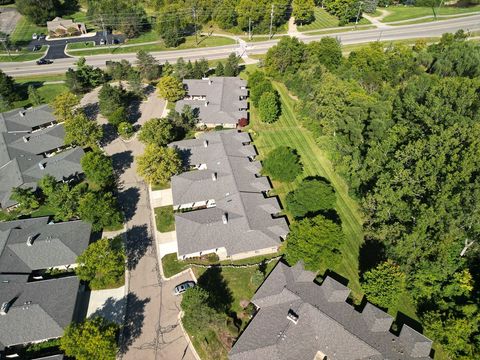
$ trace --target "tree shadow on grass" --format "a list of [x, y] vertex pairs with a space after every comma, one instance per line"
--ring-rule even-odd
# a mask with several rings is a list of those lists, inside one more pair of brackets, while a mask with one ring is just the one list
[[122, 152], [113, 154], [111, 157], [112, 161], [113, 167], [117, 175], [118, 176], [123, 173], [126, 169], [128, 169], [133, 162], [134, 158], [132, 154], [132, 151], [124, 151]]
[[135, 269], [140, 260], [146, 253], [148, 249], [152, 244], [152, 238], [148, 232], [147, 225], [142, 225], [138, 226], [134, 226], [126, 232], [126, 244], [127, 264], [127, 268], [131, 270]]
[[367, 239], [360, 248], [359, 255], [359, 275], [361, 279], [364, 273], [375, 267], [380, 263], [386, 260], [385, 246], [381, 242], [370, 239]]
[[117, 196], [118, 202], [121, 206], [121, 210], [123, 211], [124, 217], [124, 221], [126, 222], [132, 219], [135, 214], [136, 214], [137, 210], [137, 205], [140, 199], [140, 190], [135, 187], [130, 187], [120, 191]]
[[233, 301], [233, 296], [231, 291], [227, 283], [222, 274], [222, 268], [214, 266], [207, 269], [198, 279], [198, 285], [202, 288], [206, 290], [210, 295], [210, 307], [211, 307], [220, 312], [228, 313], [231, 308]]

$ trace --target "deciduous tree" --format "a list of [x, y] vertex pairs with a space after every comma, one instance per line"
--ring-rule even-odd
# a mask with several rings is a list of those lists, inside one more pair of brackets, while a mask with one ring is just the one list
[[178, 152], [172, 148], [159, 147], [155, 145], [147, 145], [144, 154], [137, 158], [137, 172], [150, 183], [156, 184], [169, 182], [171, 177], [176, 174], [181, 170], [182, 163]]
[[270, 176], [273, 180], [277, 180], [285, 182], [292, 182], [302, 171], [302, 165], [300, 161], [300, 157], [294, 149], [284, 146], [276, 148], [269, 153], [263, 162], [263, 169], [266, 174]]
[[92, 223], [92, 229], [95, 231], [99, 231], [104, 228], [115, 228], [121, 225], [123, 218], [118, 208], [117, 200], [111, 192], [92, 192], [90, 191], [80, 198], [78, 206], [78, 212], [81, 219], [88, 222]]
[[138, 135], [139, 140], [146, 144], [161, 146], [164, 146], [175, 139], [175, 131], [174, 127], [169, 119], [165, 118], [155, 118], [149, 120], [143, 124]]
[[82, 157], [81, 162], [82, 168], [88, 180], [92, 182], [98, 186], [98, 187], [103, 188], [111, 186], [115, 180], [113, 167], [111, 158], [104, 154], [99, 151], [92, 151], [87, 153]]
[[278, 98], [278, 94], [275, 92], [266, 92], [261, 95], [259, 102], [258, 108], [260, 119], [264, 122], [271, 123], [275, 122], [278, 118], [280, 114], [280, 103]]
[[336, 196], [333, 188], [327, 181], [316, 179], [304, 179], [295, 190], [287, 194], [286, 199], [286, 206], [290, 213], [296, 218], [301, 218], [306, 216], [306, 215], [319, 213], [319, 211], [333, 209], [336, 201]]
[[183, 86], [183, 83], [174, 77], [170, 76], [162, 77], [157, 86], [157, 88], [161, 97], [169, 101], [174, 102], [181, 99], [185, 96], [186, 92]]
[[66, 91], [56, 96], [52, 101], [51, 105], [54, 111], [54, 114], [59, 122], [65, 121], [73, 117], [75, 113], [75, 109], [78, 105], [79, 101], [78, 97], [74, 94], [70, 92]]
[[93, 121], [87, 118], [83, 113], [79, 113], [72, 117], [72, 118], [65, 122], [64, 126], [66, 135], [65, 136], [65, 144], [71, 144], [76, 145], [84, 147], [96, 147], [98, 142], [100, 141], [103, 135], [103, 132], [101, 127]]

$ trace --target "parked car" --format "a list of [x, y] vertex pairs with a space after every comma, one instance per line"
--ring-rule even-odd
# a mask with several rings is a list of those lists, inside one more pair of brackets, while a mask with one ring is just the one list
[[190, 288], [192, 288], [196, 285], [194, 281], [187, 281], [177, 285], [174, 289], [174, 295], [178, 295], [177, 296], [182, 294]]
[[43, 65], [52, 64], [53, 62], [52, 60], [41, 58], [43, 59], [41, 59], [36, 62], [38, 66], [39, 65]]
[[106, 40], [103, 38], [101, 39], [100, 40], [100, 45], [105, 45], [106, 44]]
[[33, 33], [32, 35], [32, 39], [35, 40], [39, 39], [38, 38], [38, 37], [37, 33]]
[[40, 50], [42, 46], [40, 45], [36, 45], [33, 47], [33, 51], [39, 51]]
[[43, 34], [39, 34], [38, 36], [38, 40], [42, 40], [46, 38], [45, 34], [41, 33]]

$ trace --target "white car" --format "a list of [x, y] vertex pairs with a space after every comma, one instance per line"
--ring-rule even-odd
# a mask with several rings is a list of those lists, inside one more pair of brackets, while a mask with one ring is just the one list
[[180, 295], [187, 291], [189, 288], [193, 288], [196, 285], [194, 281], [187, 281], [177, 285], [174, 289], [174, 295]]
[[32, 39], [35, 40], [39, 39], [38, 38], [38, 37], [37, 33], [33, 33], [32, 35]]
[[106, 40], [102, 38], [101, 40], [100, 38], [100, 45], [105, 45], [106, 44]]

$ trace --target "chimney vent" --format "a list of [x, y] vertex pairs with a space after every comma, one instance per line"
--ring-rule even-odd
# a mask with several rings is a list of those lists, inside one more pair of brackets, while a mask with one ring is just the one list
[[27, 136], [23, 136], [22, 138], [25, 143], [27, 143], [29, 141], [29, 137]]
[[6, 302], [2, 303], [2, 304], [0, 308], [0, 315], [6, 315], [8, 311], [10, 305], [9, 302]]
[[208, 82], [210, 86], [211, 84], [212, 86], [212, 80], [210, 78]]
[[298, 322], [299, 317], [291, 308], [288, 312], [287, 317], [287, 319], [291, 321], [295, 324], [299, 323]]
[[228, 222], [228, 214], [226, 213], [225, 212], [222, 216], [222, 220], [223, 224], [227, 224]]
[[217, 173], [215, 172], [211, 174], [212, 178], [212, 181], [216, 181], [217, 179]]
[[27, 242], [27, 246], [31, 246], [33, 245], [34, 237], [35, 236], [32, 235], [28, 236], [27, 240], [26, 244]]
[[45, 169], [45, 164], [41, 162], [38, 163], [40, 169], [43, 170]]
[[205, 107], [207, 107], [209, 103], [208, 101], [205, 101]]
[[19, 110], [19, 114], [21, 117], [25, 117], [25, 111], [21, 110], [20, 112]]
[[203, 142], [203, 146], [206, 147], [208, 147], [208, 140], [204, 140]]

